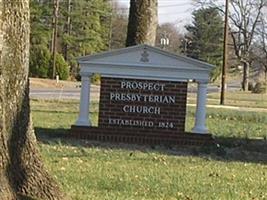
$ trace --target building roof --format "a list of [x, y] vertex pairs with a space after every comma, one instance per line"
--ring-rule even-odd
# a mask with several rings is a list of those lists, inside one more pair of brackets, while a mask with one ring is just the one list
[[187, 57], [174, 54], [148, 45], [143, 44], [135, 46], [119, 49], [82, 57], [77, 60], [81, 68], [80, 75], [88, 75], [94, 73], [98, 73], [102, 76], [125, 78], [156, 79], [159, 80], [185, 81], [189, 80], [202, 80], [206, 81], [209, 79], [209, 75], [214, 66], [198, 60]]

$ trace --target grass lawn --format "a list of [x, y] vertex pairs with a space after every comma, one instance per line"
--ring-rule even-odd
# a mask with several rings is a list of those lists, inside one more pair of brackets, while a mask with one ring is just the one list
[[[232, 92], [226, 92], [225, 97], [225, 105], [232, 106], [246, 107], [255, 108], [267, 108], [267, 93], [263, 94], [254, 94], [250, 92], [236, 91]], [[215, 105], [219, 105], [220, 99], [220, 93], [218, 92], [216, 93], [212, 93], [208, 94], [208, 104]], [[196, 101], [196, 94], [192, 93], [189, 93], [188, 96], [188, 103], [195, 103]]]
[[[61, 185], [63, 189], [72, 199], [83, 200], [91, 199], [96, 200], [112, 199], [116, 200], [145, 199], [157, 200], [192, 199], [267, 199], [267, 143], [265, 139], [267, 135], [267, 112], [241, 112], [210, 108], [207, 114], [207, 125], [209, 129], [217, 138], [218, 145], [207, 147], [172, 147], [129, 145], [121, 144], [117, 145], [113, 144], [52, 138], [47, 136], [57, 133], [67, 134], [71, 124], [75, 123], [78, 113], [78, 101], [71, 100], [65, 101], [55, 101], [31, 100], [34, 125], [40, 142], [40, 149], [48, 169]], [[194, 109], [189, 106], [186, 129], [190, 130], [193, 125]], [[93, 104], [91, 112], [93, 124], [97, 124], [97, 104]]]

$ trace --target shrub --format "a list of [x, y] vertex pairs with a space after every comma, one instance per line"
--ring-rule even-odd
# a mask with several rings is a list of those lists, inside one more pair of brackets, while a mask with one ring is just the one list
[[257, 82], [253, 88], [252, 91], [252, 93], [256, 93], [260, 94], [261, 93], [265, 93], [266, 91], [266, 84], [262, 82]]
[[255, 86], [255, 84], [251, 82], [249, 82], [248, 85], [248, 91], [252, 91]]
[[221, 66], [217, 66], [211, 71], [210, 76], [210, 80], [211, 82], [215, 82], [218, 78], [219, 76], [220, 78], [221, 72]]
[[[67, 62], [66, 62], [61, 54], [56, 54], [56, 64], [55, 62], [56, 68], [56, 75], [59, 75], [60, 80], [67, 80], [69, 77], [69, 70], [70, 70], [68, 65]], [[52, 65], [53, 61], [51, 58], [51, 67]], [[51, 71], [50, 73], [52, 73]]]
[[95, 84], [100, 85], [101, 79], [101, 78], [100, 74], [94, 74], [91, 79], [91, 83]]
[[51, 55], [47, 47], [39, 45], [32, 45], [30, 51], [30, 60], [29, 64], [30, 68], [30, 76], [35, 77], [43, 78], [47, 78], [49, 74], [49, 70], [50, 64]]

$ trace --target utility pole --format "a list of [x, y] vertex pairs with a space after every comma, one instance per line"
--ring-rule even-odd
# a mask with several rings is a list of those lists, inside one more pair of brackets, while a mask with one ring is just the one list
[[220, 101], [220, 105], [224, 105], [225, 95], [225, 90], [226, 76], [226, 72], [228, 57], [228, 51], [227, 47], [228, 43], [228, 22], [229, 4], [229, 0], [226, 0], [225, 3], [225, 16], [224, 33], [224, 40], [223, 57], [222, 75], [221, 84], [221, 92]]
[[53, 32], [52, 53], [53, 62], [52, 75], [52, 79], [54, 79], [56, 75], [56, 50], [57, 36], [57, 32], [58, 26], [57, 28], [58, 20], [58, 16], [59, 4], [59, 0], [54, 0], [54, 4], [53, 21]]

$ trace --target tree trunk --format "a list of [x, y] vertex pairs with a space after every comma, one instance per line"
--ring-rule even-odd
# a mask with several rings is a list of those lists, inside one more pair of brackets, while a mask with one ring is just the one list
[[[68, 0], [67, 9], [67, 24], [65, 24], [65, 31], [64, 31], [66, 35], [70, 36], [71, 24], [71, 16], [70, 18], [71, 12], [71, 0]], [[63, 46], [63, 54], [65, 61], [68, 61], [68, 44], [66, 41]]]
[[265, 68], [264, 73], [265, 89], [265, 93], [267, 93], [267, 68]]
[[248, 62], [244, 62], [243, 65], [243, 75], [242, 86], [242, 90], [244, 91], [248, 91], [249, 79], [249, 72], [250, 64]]
[[12, 1], [0, 0], [0, 184], [0, 196], [2, 200], [16, 199], [45, 199], [49, 200], [56, 199], [65, 199], [53, 179], [49, 176], [42, 163], [38, 152], [36, 140], [32, 126], [30, 114], [29, 95], [28, 67], [29, 61], [29, 7], [28, 0], [20, 0]]
[[54, 0], [54, 4], [53, 19], [53, 41], [52, 58], [52, 75], [51, 79], [55, 79], [56, 77], [57, 72], [56, 71], [56, 62], [57, 46], [57, 42], [58, 26], [58, 16], [59, 4], [59, 0]]
[[126, 46], [130, 46], [140, 44], [148, 44], [153, 46], [155, 45], [156, 35], [156, 31], [158, 22], [157, 11], [157, 0], [131, 0], [130, 3], [130, 9], [128, 25], [126, 44]]

